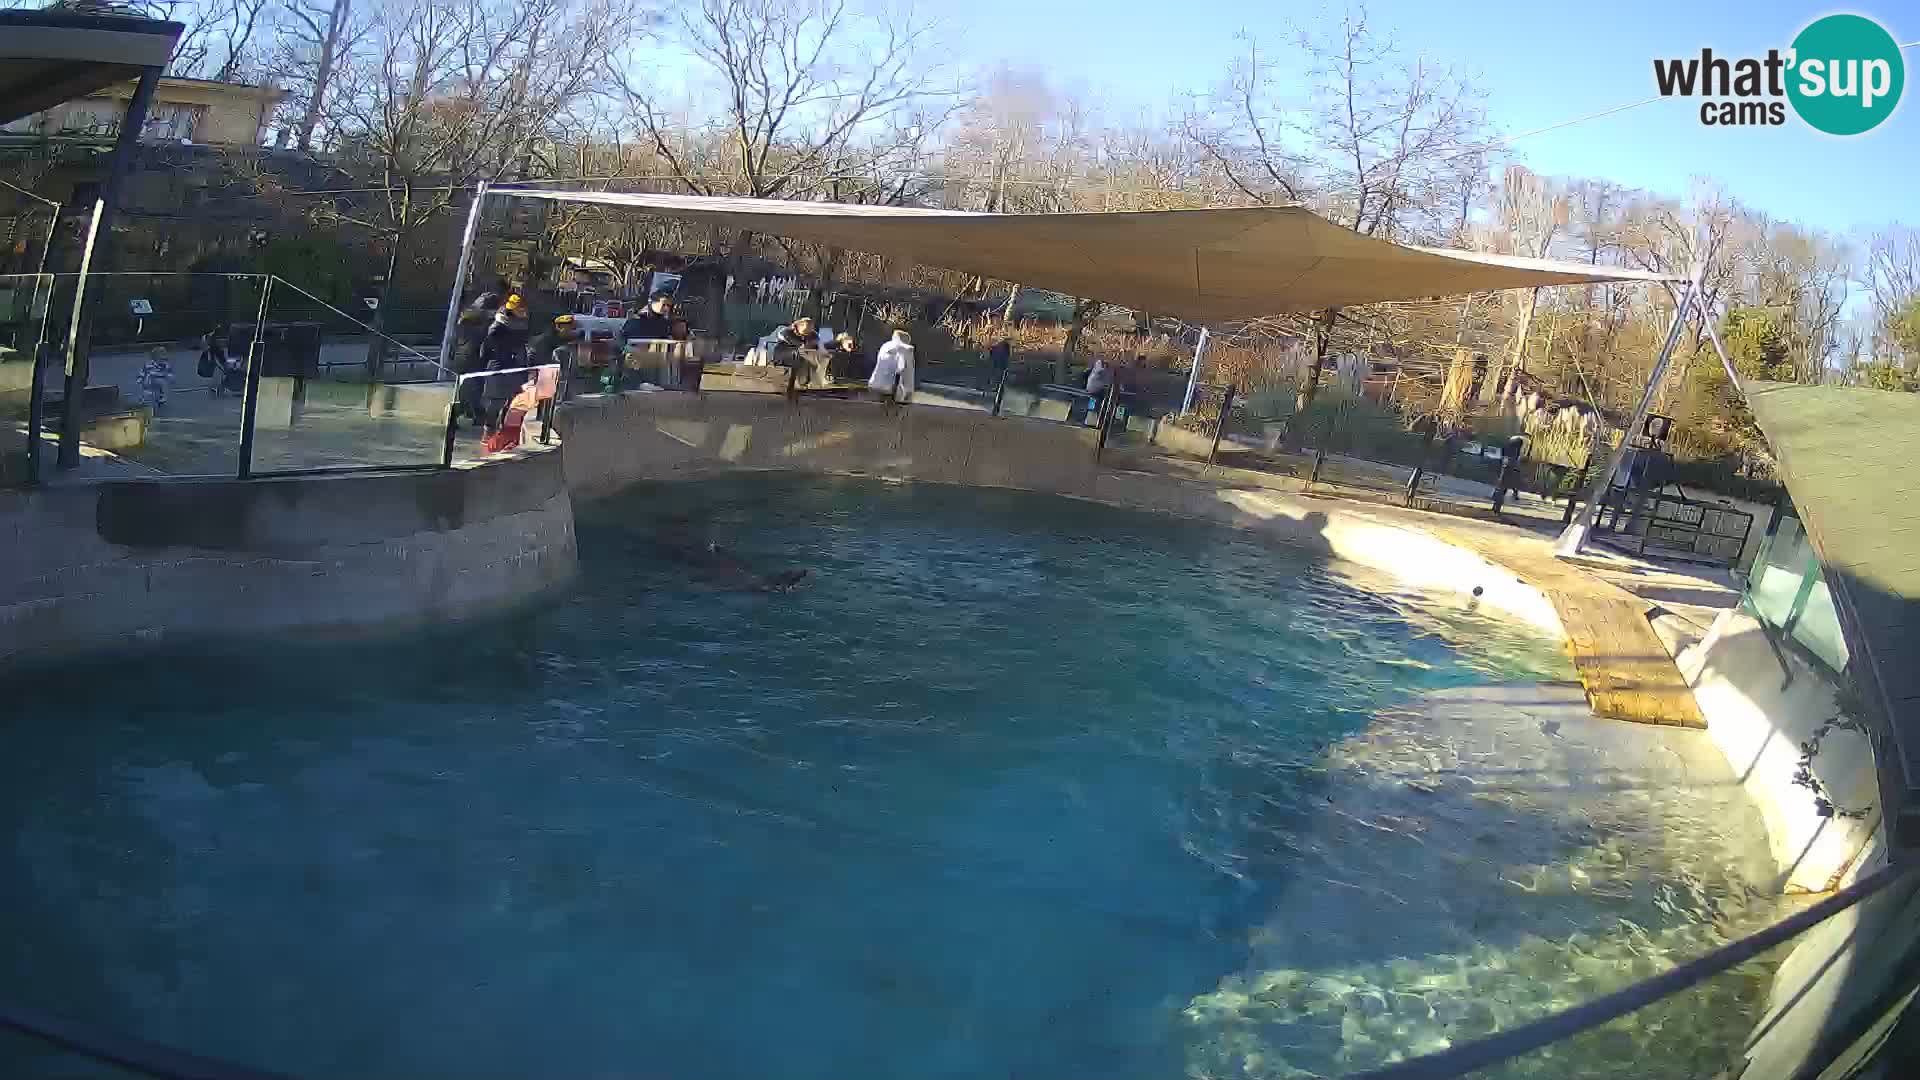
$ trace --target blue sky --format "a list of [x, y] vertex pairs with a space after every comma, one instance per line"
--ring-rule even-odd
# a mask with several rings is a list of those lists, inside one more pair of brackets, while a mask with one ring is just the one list
[[[1523, 132], [1655, 95], [1651, 59], [1696, 54], [1703, 45], [1734, 58], [1787, 47], [1800, 28], [1821, 14], [1849, 10], [1877, 18], [1902, 44], [1920, 40], [1920, 1], [1878, 2], [1833, 6], [1765, 0], [1619, 0], [1564, 4], [1511, 0], [1376, 0], [1366, 5], [1371, 24], [1392, 31], [1404, 53], [1422, 53], [1472, 72], [1486, 91], [1489, 116], [1504, 135]], [[1842, 233], [1895, 221], [1920, 222], [1920, 48], [1905, 50], [1908, 86], [1896, 116], [1865, 136], [1846, 140], [1821, 135], [1790, 116], [1785, 128], [1709, 128], [1698, 123], [1698, 103], [1671, 99], [1514, 142], [1515, 160], [1546, 175], [1596, 176], [1674, 196], [1685, 195], [1693, 177], [1715, 177], [1741, 202], [1775, 216]], [[1160, 111], [1175, 90], [1203, 88], [1218, 79], [1242, 28], [1278, 45], [1288, 38], [1290, 21], [1336, 20], [1344, 9], [1278, 0], [973, 0], [956, 15], [954, 62], [986, 66], [1000, 60], [1046, 71], [1060, 85], [1080, 86], [1116, 108]]]

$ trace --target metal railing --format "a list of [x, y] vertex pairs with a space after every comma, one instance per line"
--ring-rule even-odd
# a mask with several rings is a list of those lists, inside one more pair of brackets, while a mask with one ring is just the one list
[[64, 463], [81, 464], [79, 447], [86, 446], [90, 472], [143, 477], [245, 478], [365, 470], [443, 467], [440, 436], [452, 388], [435, 356], [361, 319], [303, 286], [276, 275], [207, 273], [22, 274], [0, 278], [0, 351], [36, 368], [10, 381], [22, 392], [0, 397], [24, 443], [9, 477], [31, 486], [49, 478], [48, 446], [59, 438]]
[[[1889, 865], [1768, 927], [1662, 973], [1569, 1009], [1453, 1047], [1348, 1076], [1348, 1080], [1454, 1080], [1550, 1046], [1620, 1018], [1706, 981], [1789, 941], [1907, 877], [1912, 868]], [[0, 1028], [9, 1028], [85, 1056], [161, 1080], [287, 1080], [284, 1075], [207, 1058], [161, 1044], [95, 1028], [39, 1010], [0, 1003]], [[1908, 970], [1900, 983], [1883, 989], [1878, 1001], [1902, 1002], [1920, 982], [1920, 971]], [[1829, 1060], [1809, 1062], [1808, 1076], [1852, 1049], [1843, 1044], [1826, 1048]]]
[[[472, 417], [481, 412], [489, 414], [485, 426], [489, 429], [509, 426], [504, 423], [519, 395], [530, 388], [534, 396], [532, 409], [523, 410], [521, 421], [534, 420], [541, 424], [539, 440], [543, 445], [550, 441], [553, 411], [562, 393], [568, 365], [564, 363], [548, 363], [470, 372], [454, 377], [452, 393], [447, 403], [441, 466], [448, 467], [454, 464], [459, 420], [462, 415]], [[496, 395], [492, 400], [498, 401], [499, 418], [492, 416], [495, 406], [488, 405], [484, 395], [488, 380], [524, 373], [535, 373], [517, 384], [514, 394], [503, 400]], [[552, 378], [544, 378], [536, 373], [551, 372]], [[477, 385], [483, 389], [476, 393], [471, 389]]]

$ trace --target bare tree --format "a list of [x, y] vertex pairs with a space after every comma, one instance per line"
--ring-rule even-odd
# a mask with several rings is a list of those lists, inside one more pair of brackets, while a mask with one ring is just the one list
[[[322, 220], [369, 229], [385, 244], [386, 266], [374, 327], [379, 327], [403, 249], [422, 227], [465, 199], [475, 181], [498, 179], [521, 164], [528, 144], [591, 90], [594, 74], [602, 70], [608, 43], [621, 37], [627, 16], [604, 0], [573, 7], [564, 0], [413, 0], [377, 11], [361, 48], [336, 58], [336, 90], [322, 103], [325, 121], [350, 164], [375, 191], [370, 202], [322, 202], [317, 210]], [[369, 355], [369, 368], [378, 371], [378, 338]]]
[[279, 124], [276, 145], [306, 151], [312, 148], [315, 131], [321, 124], [339, 57], [353, 50], [359, 35], [353, 28], [352, 0], [283, 0], [283, 24], [278, 57], [280, 67], [289, 84], [297, 88], [294, 105], [300, 110], [297, 118]]
[[[1461, 193], [1475, 190], [1489, 140], [1478, 91], [1459, 73], [1421, 57], [1403, 60], [1392, 39], [1374, 32], [1363, 9], [1353, 9], [1331, 33], [1297, 32], [1297, 55], [1280, 55], [1244, 34], [1242, 51], [1222, 84], [1188, 111], [1180, 124], [1185, 139], [1247, 199], [1257, 203], [1304, 202], [1332, 220], [1361, 233], [1391, 239], [1438, 239], [1458, 231], [1467, 217]], [[1339, 314], [1330, 310], [1313, 319], [1314, 357], [1299, 388], [1295, 413], [1304, 413], [1314, 402]], [[1280, 72], [1300, 67], [1310, 74], [1307, 100], [1290, 99]]]
[[1177, 123], [1184, 138], [1246, 200], [1260, 205], [1305, 202], [1312, 190], [1313, 165], [1305, 119], [1275, 87], [1276, 62], [1257, 37], [1243, 32], [1236, 39], [1241, 47], [1222, 82], [1212, 92], [1189, 103]]
[[1864, 262], [1864, 278], [1872, 303], [1874, 353], [1878, 363], [1889, 364], [1904, 358], [1906, 374], [1910, 377], [1920, 373], [1920, 348], [1909, 355], [1908, 341], [1913, 336], [1908, 326], [1920, 309], [1920, 229], [1896, 225], [1879, 231], [1870, 238]]

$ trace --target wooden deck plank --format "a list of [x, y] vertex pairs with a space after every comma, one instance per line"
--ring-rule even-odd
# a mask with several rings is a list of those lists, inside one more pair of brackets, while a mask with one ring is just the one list
[[1433, 530], [1451, 541], [1478, 551], [1488, 559], [1508, 567], [1547, 596], [1555, 608], [1567, 636], [1567, 649], [1595, 716], [1634, 722], [1701, 729], [1707, 725], [1690, 688], [1648, 621], [1649, 603], [1642, 599], [1571, 564], [1517, 544], [1492, 542], [1483, 532], [1446, 523]]
[[1546, 587], [1546, 591], [1560, 617], [1568, 637], [1568, 649], [1593, 711], [1598, 716], [1635, 722], [1697, 728], [1707, 726], [1690, 689], [1648, 622], [1646, 603], [1629, 596], [1618, 597]]

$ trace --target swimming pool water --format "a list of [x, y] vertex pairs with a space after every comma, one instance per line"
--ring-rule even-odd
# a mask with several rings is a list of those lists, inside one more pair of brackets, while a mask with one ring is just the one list
[[[1321, 885], [1301, 871], [1317, 821], [1339, 811], [1354, 768], [1328, 768], [1329, 757], [1382, 717], [1447, 688], [1567, 677], [1556, 644], [1456, 601], [1393, 593], [1387, 581], [1320, 555], [1178, 520], [1037, 497], [846, 480], [743, 477], [634, 490], [581, 510], [579, 583], [523, 613], [446, 632], [371, 643], [197, 648], [105, 662], [4, 687], [14, 709], [0, 772], [0, 892], [13, 929], [0, 944], [8, 997], [198, 1051], [310, 1077], [650, 1076], [708, 1080], [905, 1080], [950, 1077], [1137, 1078], [1342, 1071], [1473, 1020], [1423, 1000], [1421, 1019], [1366, 1059], [1342, 1049], [1341, 1017], [1374, 1013], [1354, 966], [1398, 963], [1387, 944], [1300, 953], [1340, 985], [1293, 973], [1305, 1001], [1254, 1026], [1241, 1015], [1289, 890]], [[742, 589], [726, 551], [755, 572], [809, 568], [801, 588], [776, 595]], [[13, 1038], [0, 1044], [7, 1073], [70, 1061]], [[1444, 906], [1407, 912], [1408, 925], [1449, 918]], [[1314, 995], [1346, 1001], [1330, 1024]]]

